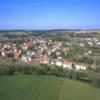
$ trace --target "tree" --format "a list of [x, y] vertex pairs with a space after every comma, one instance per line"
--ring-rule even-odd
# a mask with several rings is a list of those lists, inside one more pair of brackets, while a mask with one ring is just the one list
[[50, 58], [57, 58], [56, 54], [57, 53], [53, 52], [50, 54]]
[[75, 69], [75, 65], [73, 64], [72, 63], [72, 68]]

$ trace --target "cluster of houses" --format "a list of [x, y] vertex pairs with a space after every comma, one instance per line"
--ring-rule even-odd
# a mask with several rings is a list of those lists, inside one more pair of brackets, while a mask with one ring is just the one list
[[48, 59], [48, 58], [45, 54], [44, 59], [39, 63], [43, 64], [55, 66], [62, 67], [62, 68], [72, 70], [70, 69], [81, 70], [87, 70], [88, 65], [81, 63], [77, 63], [69, 61], [65, 59], [59, 58], [61, 59], [51, 59], [53, 60]]
[[[71, 69], [80, 70], [87, 70], [88, 65], [81, 63], [77, 63], [70, 61], [67, 60], [63, 58], [62, 53], [63, 51], [64, 55], [68, 55], [66, 54], [69, 53], [69, 49], [67, 48], [65, 48], [63, 47], [61, 42], [60, 42], [55, 45], [57, 46], [53, 46], [55, 47], [50, 51], [52, 52], [46, 53], [43, 55], [42, 54], [42, 58], [40, 62], [42, 64], [52, 65], [55, 66], [62, 67], [66, 69], [70, 69], [69, 70]], [[55, 52], [56, 58], [50, 58], [50, 54], [53, 52], [54, 54]]]
[[[68, 51], [69, 53], [69, 51], [68, 47], [67, 49], [63, 47], [62, 42], [54, 42], [51, 40], [36, 39], [36, 40], [31, 41], [23, 43], [18, 45], [10, 42], [6, 43], [2, 43], [0, 46], [0, 52], [1, 56], [6, 57], [11, 57], [17, 60], [21, 60], [23, 62], [31, 62], [35, 59], [37, 59], [41, 64], [45, 64], [50, 65], [57, 66], [69, 69], [73, 69], [73, 68], [77, 70], [86, 70], [88, 66], [84, 64], [75, 63], [75, 62], [68, 61], [65, 59], [63, 57], [61, 53], [64, 52], [65, 56], [66, 55]], [[56, 55], [58, 57], [54, 59], [50, 56], [53, 51]], [[52, 45], [49, 49], [48, 45], [49, 46]]]
[[6, 57], [11, 57], [17, 60], [21, 59], [23, 61], [28, 62], [26, 61], [31, 61], [33, 57], [34, 59], [35, 55], [35, 51], [30, 50], [32, 51], [28, 50], [31, 48], [32, 48], [32, 44], [28, 42], [29, 43], [24, 43], [18, 46], [17, 45], [10, 42], [11, 43], [6, 43], [2, 44], [2, 46], [0, 48], [0, 52], [1, 56]]
[[79, 45], [84, 47], [86, 43], [87, 44], [90, 46], [100, 46], [100, 40], [96, 37], [84, 37], [82, 38], [81, 39], [82, 43], [79, 44]]

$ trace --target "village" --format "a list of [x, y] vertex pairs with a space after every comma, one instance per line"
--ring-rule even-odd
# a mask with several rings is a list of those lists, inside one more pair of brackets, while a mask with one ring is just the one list
[[100, 100], [100, 0], [0, 0], [0, 100]]
[[[54, 40], [51, 38], [44, 38], [40, 37], [32, 38], [30, 36], [29, 40], [19, 44], [11, 42], [0, 43], [0, 56], [5, 58], [9, 58], [9, 57], [13, 58], [14, 61], [19, 61], [23, 63], [29, 63], [37, 61], [38, 63], [51, 66], [55, 66], [62, 67], [62, 68], [72, 70], [70, 69], [81, 70], [87, 70], [88, 67], [90, 67], [90, 64], [86, 63], [81, 63], [74, 60], [72, 60], [68, 59], [69, 55], [73, 54], [72, 53], [72, 49], [75, 45], [76, 47], [85, 48], [88, 44], [88, 47], [94, 46], [94, 43], [96, 46], [100, 46], [100, 41], [95, 37], [83, 37], [77, 42], [69, 41], [69, 42], [64, 41], [60, 41]], [[84, 52], [82, 51], [77, 54], [78, 55], [83, 55], [87, 57], [87, 56], [92, 55], [92, 49], [86, 49]], [[94, 61], [92, 61], [91, 66], [95, 66]], [[77, 57], [76, 54], [71, 56], [72, 58]]]

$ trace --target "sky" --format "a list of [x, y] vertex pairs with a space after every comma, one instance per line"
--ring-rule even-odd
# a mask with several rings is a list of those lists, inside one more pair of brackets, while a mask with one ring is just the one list
[[100, 0], [0, 0], [0, 28], [1, 30], [8, 29], [46, 29], [99, 29], [100, 27]]

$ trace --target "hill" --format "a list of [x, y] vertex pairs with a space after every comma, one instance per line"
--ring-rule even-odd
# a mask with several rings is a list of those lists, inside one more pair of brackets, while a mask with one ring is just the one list
[[0, 100], [100, 100], [100, 90], [87, 84], [79, 82], [73, 80], [63, 79], [65, 78], [60, 78], [49, 76], [41, 76], [23, 75], [20, 75], [16, 76], [0, 76]]

